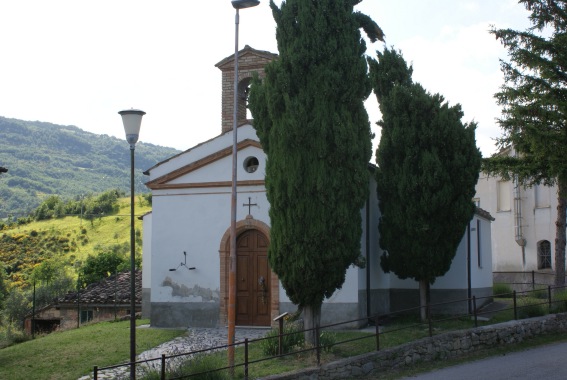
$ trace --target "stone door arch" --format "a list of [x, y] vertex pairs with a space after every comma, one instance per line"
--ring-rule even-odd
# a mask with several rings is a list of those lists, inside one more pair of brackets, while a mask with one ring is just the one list
[[[247, 297], [256, 297], [255, 301], [246, 300], [247, 305], [239, 305], [237, 296], [237, 324], [246, 325], [269, 326], [273, 324], [273, 318], [279, 315], [279, 281], [277, 275], [270, 270], [267, 274], [256, 272], [252, 269], [248, 274], [247, 284], [250, 289], [250, 293], [241, 293], [241, 303]], [[269, 227], [270, 226], [249, 216], [244, 220], [237, 222], [236, 230], [237, 238], [237, 264], [246, 265], [245, 262], [250, 258], [248, 254], [252, 251], [263, 250], [256, 245], [264, 245], [260, 240], [264, 240], [266, 253], [270, 242]], [[219, 251], [220, 255], [220, 302], [220, 318], [221, 324], [228, 325], [228, 279], [230, 266], [230, 227], [225, 233], [222, 238]], [[260, 307], [259, 314], [265, 314], [258, 317], [258, 310], [247, 310], [251, 318], [247, 320], [242, 314], [244, 307]], [[250, 240], [255, 247], [241, 247], [246, 253], [240, 256], [238, 250], [239, 244], [249, 245], [250, 241], [246, 242], [241, 237]], [[260, 282], [260, 277], [264, 277], [265, 294], [262, 294], [262, 286]], [[255, 255], [253, 260], [264, 260], [261, 256]], [[243, 272], [237, 270], [241, 281]], [[241, 285], [240, 292], [245, 288]], [[237, 276], [237, 291], [239, 288]], [[241, 314], [239, 319], [239, 310]]]

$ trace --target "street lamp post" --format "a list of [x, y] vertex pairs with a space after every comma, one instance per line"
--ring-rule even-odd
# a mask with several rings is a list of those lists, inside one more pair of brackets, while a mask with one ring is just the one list
[[135, 323], [135, 311], [136, 299], [135, 295], [136, 291], [135, 287], [136, 283], [135, 278], [135, 243], [134, 198], [134, 157], [135, 145], [138, 140], [142, 117], [146, 114], [144, 111], [133, 109], [118, 112], [122, 117], [127, 142], [130, 144], [131, 177], [130, 192], [131, 219], [130, 222], [130, 244], [131, 248], [130, 257], [130, 345], [130, 379], [135, 380], [136, 376], [135, 369], [136, 354]]
[[228, 359], [232, 374], [234, 370], [234, 354], [235, 332], [236, 306], [236, 215], [237, 193], [237, 134], [238, 112], [238, 47], [239, 25], [239, 10], [252, 7], [259, 5], [260, 0], [232, 0], [231, 2], [236, 11], [235, 18], [235, 43], [234, 66], [234, 82], [233, 125], [232, 171], [231, 208], [230, 245], [229, 268], [229, 290], [228, 313]]

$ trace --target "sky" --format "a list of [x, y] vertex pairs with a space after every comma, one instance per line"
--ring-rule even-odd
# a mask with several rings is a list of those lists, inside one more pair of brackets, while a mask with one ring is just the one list
[[[221, 72], [214, 65], [235, 51], [235, 12], [229, 0], [19, 0], [0, 2], [0, 116], [74, 126], [90, 132], [125, 138], [119, 110], [134, 108], [145, 110], [139, 141], [186, 150], [221, 133]], [[515, 0], [364, 0], [354, 8], [372, 17], [384, 31], [387, 43], [367, 43], [367, 54], [373, 57], [386, 46], [399, 49], [414, 69], [413, 79], [423, 85], [429, 92], [442, 94], [450, 105], [461, 103], [464, 113], [463, 122], [477, 121], [477, 144], [485, 158], [496, 151], [494, 139], [502, 134], [495, 119], [501, 115], [493, 96], [504, 82], [498, 59], [507, 59], [507, 52], [489, 31], [490, 26], [523, 30], [529, 27], [528, 12]], [[274, 21], [267, 0], [262, 0], [259, 6], [240, 11], [239, 48], [247, 44], [256, 49], [277, 52]], [[378, 146], [380, 131], [375, 124], [381, 117], [374, 94], [365, 103], [375, 133], [374, 150]], [[274, 0], [279, 6], [283, 0]]]

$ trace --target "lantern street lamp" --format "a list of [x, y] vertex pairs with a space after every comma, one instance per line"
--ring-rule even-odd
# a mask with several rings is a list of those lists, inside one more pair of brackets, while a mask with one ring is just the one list
[[146, 112], [135, 109], [131, 109], [118, 112], [122, 117], [127, 142], [130, 144], [131, 177], [130, 192], [131, 219], [130, 222], [130, 244], [131, 248], [130, 257], [130, 345], [130, 379], [135, 380], [136, 376], [135, 369], [136, 353], [135, 324], [136, 288], [135, 290], [136, 283], [135, 279], [136, 275], [135, 266], [135, 248], [134, 203], [134, 157], [135, 145], [138, 140], [142, 117]]
[[232, 0], [231, 2], [236, 11], [235, 18], [235, 43], [234, 66], [234, 85], [233, 124], [232, 171], [231, 208], [230, 245], [229, 268], [229, 281], [228, 320], [228, 359], [232, 374], [234, 370], [234, 353], [236, 314], [236, 216], [237, 192], [237, 134], [238, 112], [238, 52], [239, 20], [239, 10], [252, 7], [259, 5], [260, 0]]

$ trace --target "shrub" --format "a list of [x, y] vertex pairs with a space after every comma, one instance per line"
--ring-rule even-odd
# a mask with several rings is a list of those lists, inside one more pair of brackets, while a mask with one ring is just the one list
[[0, 349], [11, 345], [24, 342], [31, 339], [31, 338], [24, 330], [20, 328], [14, 323], [7, 323], [4, 325], [0, 326]]
[[543, 289], [538, 289], [529, 293], [531, 297], [537, 298], [538, 299], [547, 300], [548, 298], [548, 290], [545, 288], [541, 288]]
[[507, 284], [499, 283], [494, 283], [493, 286], [493, 292], [494, 296], [505, 298], [512, 298], [513, 296], [513, 291], [511, 287]]
[[[296, 347], [301, 347], [304, 343], [304, 336], [300, 328], [300, 324], [297, 322], [286, 323], [283, 329], [282, 348], [283, 353], [291, 352]], [[264, 337], [267, 338], [260, 341], [260, 346], [264, 354], [268, 356], [275, 356], [279, 354], [279, 329], [271, 329]]]
[[545, 305], [539, 304], [526, 304], [528, 305], [520, 306], [518, 309], [518, 317], [519, 319], [523, 319], [541, 316], [546, 315], [546, 309]]
[[563, 313], [567, 312], [567, 300], [557, 300], [559, 301], [554, 301], [553, 305], [552, 303], [551, 312], [554, 313]]
[[552, 294], [552, 305], [551, 312], [556, 313], [560, 313], [567, 312], [567, 293], [566, 289], [561, 291], [553, 291]]
[[326, 331], [325, 331], [321, 333], [319, 340], [319, 344], [323, 349], [326, 352], [331, 352], [337, 340], [336, 334]]
[[[227, 366], [223, 356], [214, 355], [206, 355], [202, 354], [184, 362], [176, 368], [167, 371], [167, 378], [187, 378], [201, 380], [224, 380], [229, 378], [228, 374], [224, 370], [216, 371], [215, 370]], [[151, 370], [141, 376], [141, 380], [159, 380], [160, 376], [159, 371], [155, 370]]]

